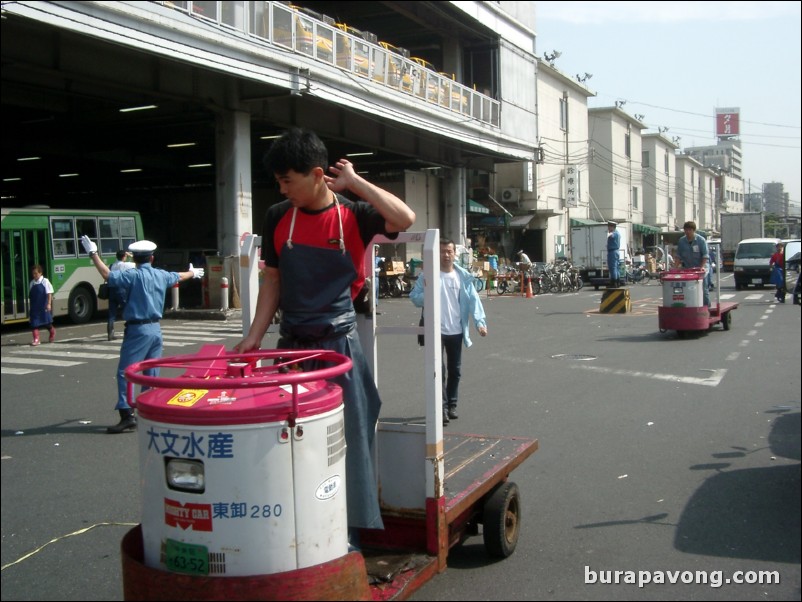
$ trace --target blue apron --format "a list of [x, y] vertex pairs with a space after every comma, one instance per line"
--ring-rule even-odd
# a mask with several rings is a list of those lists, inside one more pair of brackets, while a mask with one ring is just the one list
[[[356, 316], [351, 298], [351, 285], [357, 275], [350, 254], [345, 250], [340, 217], [340, 249], [327, 249], [292, 243], [294, 217], [288, 238], [279, 257], [282, 319], [278, 349], [330, 349], [352, 359], [352, 371], [331, 380], [342, 388], [344, 404], [344, 422], [346, 442], [346, 491], [349, 528], [384, 529], [380, 511], [372, 448], [381, 402], [362, 350], [356, 328]], [[329, 367], [329, 363], [309, 361], [302, 366], [305, 371]], [[340, 208], [336, 202], [338, 217]]]
[[29, 316], [30, 324], [32, 328], [37, 328], [51, 325], [53, 321], [51, 312], [46, 310], [48, 293], [44, 284], [42, 282], [34, 284], [30, 289], [29, 294], [30, 301]]

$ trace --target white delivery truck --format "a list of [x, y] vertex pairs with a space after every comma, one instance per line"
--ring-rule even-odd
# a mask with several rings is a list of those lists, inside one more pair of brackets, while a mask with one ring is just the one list
[[[609, 270], [607, 264], [607, 240], [608, 228], [606, 222], [584, 224], [571, 227], [571, 259], [574, 265], [580, 269], [580, 275], [586, 283], [593, 283], [593, 280], [609, 279]], [[619, 262], [626, 261], [628, 246], [628, 232], [624, 226], [619, 225], [616, 229], [620, 235]]]
[[721, 257], [719, 262], [723, 271], [733, 271], [736, 251], [739, 243], [744, 239], [764, 238], [764, 217], [762, 212], [744, 212], [740, 213], [720, 213], [721, 239]]

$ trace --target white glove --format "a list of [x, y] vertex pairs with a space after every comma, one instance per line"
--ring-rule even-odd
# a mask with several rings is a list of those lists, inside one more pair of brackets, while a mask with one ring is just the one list
[[193, 278], [203, 278], [205, 270], [202, 268], [194, 268], [192, 262], [191, 264], [190, 262], [188, 271], [189, 271], [193, 274]]
[[97, 246], [87, 235], [83, 235], [80, 240], [85, 252], [91, 255], [97, 252]]

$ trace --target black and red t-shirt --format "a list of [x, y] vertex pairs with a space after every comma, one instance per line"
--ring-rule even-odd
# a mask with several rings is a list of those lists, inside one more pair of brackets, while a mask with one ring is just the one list
[[[385, 220], [369, 203], [361, 201], [353, 202], [338, 194], [345, 246], [353, 262], [357, 276], [351, 286], [351, 295], [354, 299], [362, 287], [365, 279], [364, 256], [366, 249], [375, 235], [380, 234], [395, 239], [396, 233], [386, 233]], [[339, 250], [340, 229], [336, 206], [333, 202], [330, 206], [318, 211], [298, 209], [292, 236], [293, 243], [321, 248]], [[290, 201], [286, 200], [269, 207], [265, 218], [261, 251], [261, 256], [267, 267], [278, 268], [280, 255], [289, 236], [293, 213]]]

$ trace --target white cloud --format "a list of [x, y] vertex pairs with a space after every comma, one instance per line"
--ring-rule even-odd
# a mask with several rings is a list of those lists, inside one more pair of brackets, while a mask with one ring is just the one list
[[720, 21], [745, 20], [760, 20], [786, 16], [794, 18], [800, 18], [800, 1], [732, 1], [728, 2], [706, 1], [536, 1], [536, 19], [588, 24], [599, 24], [616, 22], [643, 23], [662, 23], [711, 20]]

